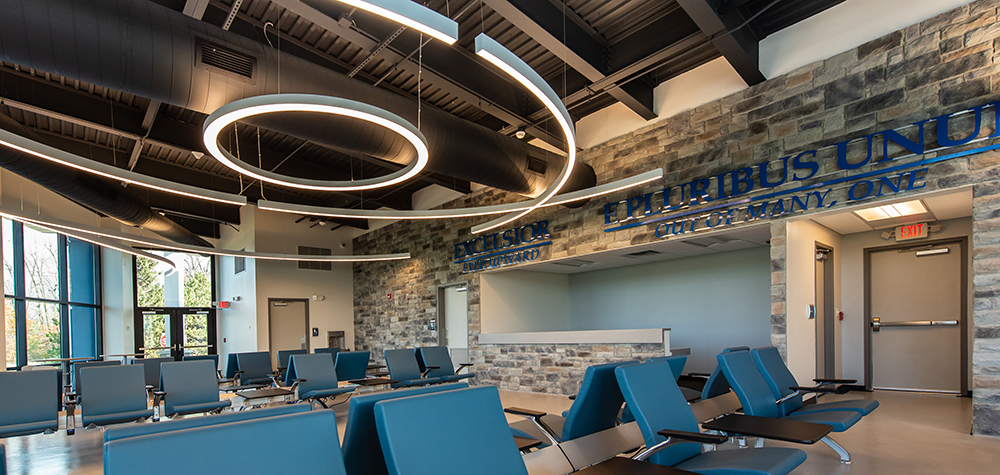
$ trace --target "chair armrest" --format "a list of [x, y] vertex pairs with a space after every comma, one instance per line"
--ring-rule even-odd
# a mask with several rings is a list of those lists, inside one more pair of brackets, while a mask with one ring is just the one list
[[560, 441], [554, 430], [545, 423], [542, 419], [547, 413], [519, 407], [509, 407], [504, 409], [505, 414], [506, 413], [528, 417], [541, 431], [549, 440], [551, 445], [557, 445]]
[[568, 399], [572, 400], [576, 400], [577, 396], [577, 394], [573, 394], [573, 395], [568, 396]]
[[421, 372], [421, 378], [427, 378], [427, 376], [431, 371], [436, 370], [441, 368], [438, 366], [426, 366], [424, 371]]
[[857, 383], [857, 379], [835, 379], [821, 378], [812, 379], [814, 382], [824, 384], [852, 384]]
[[461, 363], [459, 366], [458, 371], [457, 369], [456, 374], [460, 372], [464, 369], [475, 366], [473, 365], [475, 364], [467, 363]]
[[704, 444], [711, 444], [716, 445], [724, 443], [729, 440], [728, 436], [693, 432], [666, 429], [656, 432], [660, 435], [668, 438], [669, 439], [673, 438], [687, 440]]
[[537, 411], [529, 409], [517, 407], [509, 407], [504, 409], [505, 414], [506, 413], [518, 415], [531, 418], [540, 418], [546, 415], [547, 413], [541, 411]]
[[167, 392], [161, 391], [153, 391], [153, 401], [154, 415], [153, 422], [159, 422], [160, 418], [160, 413], [159, 404], [163, 399]]
[[846, 388], [838, 387], [839, 388], [821, 387], [808, 387], [794, 386], [789, 389], [802, 392], [823, 393], [829, 393], [844, 394], [850, 391]]
[[707, 378], [711, 376], [711, 374], [709, 373], [694, 372], [691, 372], [687, 373], [687, 376], [694, 377], [700, 377]]

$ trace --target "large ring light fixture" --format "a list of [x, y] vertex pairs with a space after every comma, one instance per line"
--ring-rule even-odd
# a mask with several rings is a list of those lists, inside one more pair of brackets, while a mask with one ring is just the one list
[[[274, 94], [250, 97], [238, 100], [220, 107], [209, 116], [204, 125], [204, 143], [210, 154], [224, 165], [243, 174], [274, 184], [295, 188], [321, 191], [340, 192], [366, 190], [387, 186], [408, 180], [418, 174], [427, 165], [429, 153], [426, 139], [418, 129], [397, 115], [370, 105], [342, 98], [307, 94]], [[377, 178], [349, 181], [332, 181], [301, 178], [284, 175], [254, 167], [237, 158], [220, 146], [219, 137], [226, 127], [240, 120], [253, 116], [279, 112], [313, 112], [350, 117], [382, 126], [400, 135], [414, 146], [417, 152], [416, 159], [400, 170]]]
[[[422, 32], [429, 35], [450, 45], [457, 41], [458, 33], [458, 23], [418, 3], [407, 0], [403, 1], [393, 0], [337, 0], [342, 3], [365, 10]], [[307, 4], [315, 1], [306, 0]]]

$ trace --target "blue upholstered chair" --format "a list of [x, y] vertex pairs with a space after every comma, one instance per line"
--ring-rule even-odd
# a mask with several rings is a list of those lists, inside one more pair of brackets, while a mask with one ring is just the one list
[[[703, 388], [701, 399], [708, 399], [728, 393], [731, 389], [729, 384], [722, 372], [717, 364], [715, 368], [709, 376]], [[750, 347], [745, 346], [725, 348], [722, 352], [726, 353], [736, 351], [749, 351]]]
[[[279, 380], [284, 380], [286, 375], [287, 369], [289, 365], [289, 358], [293, 355], [303, 355], [309, 352], [305, 349], [295, 349], [293, 350], [281, 350], [277, 351]], [[332, 357], [331, 359], [331, 365], [332, 363]]]
[[348, 475], [388, 475], [389, 473], [381, 447], [375, 423], [374, 408], [376, 403], [384, 400], [468, 388], [468, 384], [464, 383], [430, 386], [388, 391], [353, 397], [350, 401], [344, 437], [343, 450], [345, 465]]
[[250, 411], [228, 412], [210, 417], [185, 418], [151, 424], [120, 425], [107, 428], [104, 432], [104, 442], [126, 438], [135, 437], [171, 431], [176, 431], [213, 425], [230, 423], [253, 419], [264, 418], [311, 411], [312, 406], [301, 404], [284, 404]]
[[224, 376], [227, 379], [234, 379], [238, 370], [237, 353], [231, 353], [227, 355], [227, 365]]
[[170, 357], [165, 357], [163, 358], [145, 358], [132, 360], [132, 365], [141, 365], [144, 373], [144, 383], [147, 388], [152, 391], [160, 391], [160, 363], [171, 362], [175, 360]]
[[209, 354], [205, 355], [185, 355], [182, 357], [182, 361], [210, 360], [214, 363], [219, 379], [223, 379], [222, 378], [221, 370], [219, 370], [219, 356], [216, 354]]
[[[106, 442], [103, 448], [105, 475], [130, 475], [139, 473], [202, 475], [212, 475], [222, 472], [248, 474], [283, 473], [345, 475], [341, 451], [329, 449], [339, 445], [336, 418], [332, 411], [310, 411], [308, 412], [253, 419], [119, 439]], [[149, 463], [152, 455], [165, 453], [175, 455], [158, 459], [154, 464]], [[226, 456], [220, 459], [220, 454], [247, 454], [250, 456]], [[201, 363], [197, 362], [181, 362], [176, 364]]]
[[362, 379], [366, 378], [367, 368], [370, 358], [370, 351], [362, 351], [346, 352], [340, 351], [335, 354], [335, 370], [338, 377], [339, 381], [344, 381]]
[[414, 349], [385, 349], [384, 354], [385, 360], [391, 379], [399, 382], [393, 384], [393, 388], [398, 388], [439, 383], [443, 381], [441, 378], [433, 377], [427, 377], [426, 371], [422, 372], [419, 367]]
[[80, 380], [80, 371], [84, 368], [88, 367], [107, 366], [120, 366], [122, 361], [116, 360], [108, 360], [106, 361], [84, 361], [78, 362], [73, 365], [73, 383], [72, 381], [73, 392], [77, 395], [83, 395], [83, 387]]
[[323, 353], [329, 353], [335, 358], [338, 353], [342, 351], [340, 347], [332, 347], [328, 348], [314, 348], [313, 351], [314, 354]]
[[85, 427], [106, 425], [121, 422], [140, 421], [152, 416], [154, 411], [148, 408], [143, 368], [136, 365], [116, 366], [92, 366], [82, 368], [79, 373], [80, 382], [86, 384], [88, 392], [77, 400], [81, 406], [81, 420]]
[[[839, 392], [834, 388], [826, 386], [818, 386], [809, 390], [794, 390], [790, 388], [800, 387], [792, 374], [785, 364], [776, 348], [772, 346], [751, 350], [751, 355], [772, 392], [779, 401], [782, 415], [834, 411], [855, 411], [860, 413], [864, 416], [876, 409], [879, 405], [878, 401], [873, 399], [854, 399], [803, 405], [802, 393], [815, 392], [823, 393], [830, 392]], [[857, 382], [854, 380], [842, 380], [816, 379], [817, 383], [830, 382]]]
[[354, 387], [340, 388], [338, 384], [338, 378], [335, 371], [331, 355], [322, 353], [318, 354], [296, 354], [291, 356], [288, 371], [289, 378], [294, 375], [292, 380], [295, 397], [298, 401], [315, 401], [320, 403], [324, 408], [328, 407], [323, 399], [341, 394], [354, 392]]
[[169, 417], [186, 414], [206, 412], [217, 412], [231, 405], [230, 400], [220, 401], [217, 380], [212, 362], [205, 360], [200, 361], [168, 362], [161, 364], [161, 392], [154, 393], [164, 401], [164, 413]]
[[[835, 411], [799, 414], [795, 412], [783, 415], [776, 398], [758, 368], [749, 351], [720, 353], [717, 357], [721, 370], [742, 404], [744, 413], [748, 415], [785, 419], [831, 425], [834, 432], [844, 432], [861, 419], [861, 413], [854, 411]], [[828, 436], [821, 440], [836, 451], [843, 463], [850, 463], [850, 454]]]
[[58, 414], [61, 407], [60, 399], [62, 382], [59, 371], [10, 371], [0, 373], [0, 437], [7, 437], [53, 431], [58, 430]]
[[239, 374], [240, 385], [264, 384], [271, 383], [277, 386], [275, 379], [277, 373], [273, 372], [269, 352], [265, 351], [256, 352], [238, 353], [236, 358]]
[[[667, 446], [648, 456], [648, 460], [658, 464], [701, 473], [713, 473], [757, 475], [767, 474], [776, 475], [787, 474], [807, 459], [802, 450], [787, 448], [757, 448], [741, 450], [722, 450], [702, 453], [701, 441], [696, 440], [699, 434], [699, 425], [674, 380], [662, 376], [670, 373], [669, 362], [654, 362], [640, 365], [625, 365], [615, 369], [616, 376], [626, 403], [631, 407], [648, 449], [668, 441], [667, 437], [657, 434], [663, 429], [682, 431], [671, 437], [671, 442], [676, 438], [678, 443]], [[694, 437], [690, 439], [685, 438], [686, 433]]]
[[521, 455], [507, 427], [497, 389], [491, 386], [487, 386], [381, 401], [375, 404], [375, 417], [379, 438], [389, 472], [394, 475], [464, 475], [470, 473], [481, 475], [528, 475]]
[[[474, 377], [475, 373], [456, 374], [467, 368], [473, 366], [472, 364], [462, 363], [457, 372], [455, 369], [447, 347], [436, 346], [438, 347], [428, 347], [418, 348], [416, 351], [418, 366], [421, 372], [427, 372], [427, 377], [438, 377], [444, 382], [451, 382]], [[433, 369], [428, 370], [426, 369], [435, 367], [438, 369]]]

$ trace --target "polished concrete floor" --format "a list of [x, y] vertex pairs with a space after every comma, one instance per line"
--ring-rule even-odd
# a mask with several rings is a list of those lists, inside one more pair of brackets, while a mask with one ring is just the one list
[[[810, 457], [793, 473], [797, 475], [864, 474], [1000, 474], [1000, 438], [970, 437], [972, 399], [943, 395], [886, 392], [877, 392], [873, 394], [854, 393], [846, 397], [876, 397], [881, 407], [848, 431], [833, 437], [850, 452], [854, 460], [851, 465], [841, 464], [832, 450], [821, 444], [802, 447]], [[8, 471], [10, 475], [59, 474], [102, 474], [101, 433], [99, 429], [79, 429], [77, 435], [67, 437], [64, 431], [50, 435], [37, 435], [4, 439], [0, 443], [6, 444]], [[500, 391], [504, 406], [522, 406], [557, 414], [569, 408], [571, 402], [567, 397]], [[347, 403], [335, 407], [339, 431], [343, 434], [347, 411]], [[173, 454], [150, 454], [150, 464], [155, 464], [156, 457], [167, 457]], [[769, 446], [784, 445], [768, 442]], [[827, 396], [831, 401], [839, 396]], [[135, 473], [143, 473], [140, 466]]]

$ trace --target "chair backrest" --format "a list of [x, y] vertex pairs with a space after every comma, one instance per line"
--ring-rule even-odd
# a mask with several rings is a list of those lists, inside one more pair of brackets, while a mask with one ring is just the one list
[[779, 409], [775, 403], [776, 399], [770, 388], [758, 369], [749, 351], [740, 351], [738, 352], [720, 353], [717, 357], [721, 370], [729, 382], [733, 390], [739, 398], [745, 414], [758, 416], [775, 418], [781, 416]]
[[207, 360], [195, 360], [197, 361], [167, 362], [161, 364], [161, 378], [160, 387], [165, 392], [164, 403], [167, 415], [173, 412], [169, 408], [174, 406], [204, 403], [219, 400], [218, 382], [212, 362]]
[[289, 375], [294, 371], [296, 378], [307, 380], [299, 384], [298, 389], [300, 395], [311, 390], [334, 389], [338, 388], [338, 378], [333, 366], [332, 354], [297, 354], [291, 356], [291, 362], [288, 371]]
[[335, 371], [340, 381], [345, 381], [365, 378], [370, 357], [370, 351], [362, 351], [344, 352], [342, 351], [335, 354]]
[[375, 423], [374, 407], [377, 402], [389, 399], [468, 388], [468, 383], [456, 383], [452, 384], [386, 391], [367, 395], [354, 397], [350, 400], [342, 450], [348, 475], [388, 475], [388, 471], [381, 447]]
[[337, 347], [332, 347], [328, 348], [314, 348], [313, 351], [315, 353], [328, 353], [332, 355], [335, 355], [342, 351], [341, 348]]
[[72, 385], [75, 392], [81, 396], [83, 393], [83, 386], [80, 380], [80, 373], [81, 369], [86, 367], [107, 366], [116, 366], [121, 365], [121, 361], [117, 360], [106, 360], [104, 361], [83, 361], [75, 363], [73, 369], [73, 381]]
[[390, 378], [397, 381], [416, 380], [421, 379], [421, 372], [416, 359], [416, 354], [414, 349], [387, 349], [383, 351], [385, 359], [386, 365], [390, 374]]
[[492, 386], [487, 386], [383, 401], [375, 404], [375, 415], [380, 441], [385, 453], [385, 459], [392, 475], [415, 475], [419, 474], [460, 475], [475, 473], [479, 475], [527, 475], [527, 470], [507, 425], [497, 388]]
[[[722, 374], [718, 365], [715, 368], [704, 386], [701, 399], [705, 400], [722, 395], [730, 390], [730, 386], [728, 382]], [[748, 351], [749, 347], [744, 346], [727, 348], [723, 350], [724, 353], [736, 351]]]
[[[699, 432], [699, 426], [676, 382], [671, 378], [663, 376], [671, 372], [668, 362], [655, 362], [639, 365], [624, 365], [615, 369], [616, 376], [624, 398], [634, 415], [647, 447], [651, 447], [665, 440], [657, 431], [667, 429]], [[651, 456], [649, 460], [660, 465], [671, 466], [701, 453], [701, 444], [684, 444], [670, 446]]]
[[18, 435], [23, 432], [13, 430], [5, 431], [4, 426], [20, 426], [29, 424], [38, 427], [37, 431], [32, 429], [26, 433], [41, 432], [47, 428], [56, 429], [58, 422], [58, 413], [61, 407], [61, 401], [55, 389], [61, 389], [60, 371], [11, 371], [9, 372], [0, 372], [0, 436]]
[[135, 365], [119, 365], [117, 366], [92, 366], [81, 368], [80, 373], [81, 382], [85, 383], [87, 387], [87, 394], [81, 398], [81, 405], [82, 415], [87, 418], [93, 415], [100, 415], [147, 410], [147, 398], [145, 388], [145, 377], [143, 368]]
[[[155, 462], [155, 473], [217, 473], [221, 471], [237, 473], [293, 473], [344, 475], [343, 460], [340, 451], [328, 449], [339, 444], [335, 414], [331, 411], [312, 411], [304, 413], [254, 419], [113, 440], [104, 445], [104, 474], [109, 475], [133, 474], [142, 471], [140, 467], [150, 467], [150, 454], [163, 453], [181, 454]], [[230, 456], [220, 459], [220, 454], [253, 454], [254, 456]], [[183, 364], [201, 362], [179, 362]]]
[[150, 424], [121, 425], [107, 428], [104, 432], [104, 442], [120, 439], [164, 432], [181, 430], [253, 419], [285, 415], [295, 413], [312, 411], [312, 406], [307, 404], [282, 404], [280, 405], [249, 411], [238, 411], [226, 412], [210, 417], [202, 417], [184, 418]]
[[[293, 355], [301, 355], [308, 354], [308, 351], [305, 349], [295, 349], [291, 350], [278, 350], [277, 355], [279, 368], [288, 368], [289, 364], [289, 358]], [[331, 365], [332, 363], [332, 357], [331, 359]]]
[[574, 401], [566, 416], [561, 436], [562, 442], [574, 439], [614, 427], [623, 404], [624, 400], [615, 376], [615, 368], [624, 364], [635, 364], [635, 361], [623, 362], [594, 365], [587, 368], [580, 388]]
[[215, 365], [218, 369], [219, 357], [217, 354], [210, 354], [208, 355], [185, 355], [182, 357], [182, 361], [212, 360]]
[[269, 375], [272, 371], [270, 353], [266, 351], [255, 352], [239, 353], [236, 355], [238, 369], [244, 373], [239, 376], [242, 382], [257, 380], [269, 379]]
[[25, 365], [20, 368], [21, 371], [54, 371], [58, 373], [57, 398], [60, 402], [60, 408], [62, 408], [63, 396], [63, 372], [59, 365]]
[[142, 365], [144, 373], [144, 384], [152, 387], [156, 390], [160, 390], [160, 364], [167, 362], [172, 362], [175, 360], [171, 357], [165, 357], [163, 358], [145, 358], [132, 360], [132, 365]]
[[[776, 399], [780, 399], [795, 392], [789, 388], [798, 385], [794, 376], [783, 361], [777, 348], [772, 346], [750, 350], [754, 361]], [[803, 397], [799, 395], [784, 401], [780, 407], [782, 415], [787, 415], [803, 406]]]
[[455, 374], [454, 365], [447, 347], [437, 346], [435, 347], [425, 347], [416, 349], [416, 355], [419, 369], [422, 373], [428, 367], [438, 367], [439, 369], [432, 370], [428, 373], [428, 377], [435, 377], [450, 376]]
[[683, 373], [683, 369], [686, 363], [687, 357], [686, 355], [675, 355], [673, 356], [666, 356], [650, 358], [646, 360], [646, 363], [659, 362], [667, 362], [670, 366], [671, 372], [676, 382]]
[[225, 378], [231, 379], [235, 377], [235, 373], [239, 370], [238, 366], [237, 357], [237, 353], [231, 353], [227, 355], [227, 364], [225, 372]]

